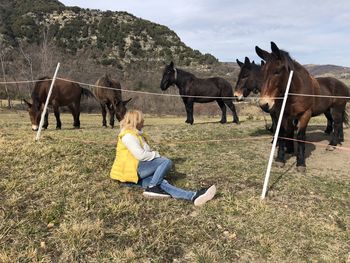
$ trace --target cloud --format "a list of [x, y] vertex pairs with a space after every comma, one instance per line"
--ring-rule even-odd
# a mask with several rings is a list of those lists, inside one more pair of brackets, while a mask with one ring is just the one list
[[254, 50], [256, 44], [268, 50], [272, 39], [280, 46], [290, 52], [295, 59], [302, 63], [350, 65], [350, 3], [346, 0], [333, 1], [327, 0], [320, 1], [316, 0], [285, 0], [281, 1], [269, 0], [262, 1], [258, 0], [243, 1], [229, 0], [188, 0], [166, 1], [154, 0], [114, 1], [110, 0], [102, 1], [62, 0], [65, 5], [77, 5], [83, 7], [97, 8], [103, 10], [126, 11], [142, 18], [165, 25], [176, 32], [185, 44], [204, 53], [211, 53], [223, 61], [233, 61], [236, 57], [241, 58], [247, 56], [257, 60]]

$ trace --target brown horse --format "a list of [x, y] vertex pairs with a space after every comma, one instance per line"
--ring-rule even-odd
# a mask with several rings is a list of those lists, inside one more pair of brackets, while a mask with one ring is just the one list
[[[52, 105], [56, 119], [56, 129], [61, 129], [62, 124], [60, 118], [59, 107], [64, 106], [68, 106], [71, 111], [73, 116], [74, 122], [73, 124], [74, 128], [80, 128], [80, 122], [79, 118], [80, 112], [80, 104], [81, 96], [83, 95], [91, 97], [94, 97], [92, 93], [88, 90], [83, 88], [78, 84], [63, 80], [57, 79], [56, 80], [53, 87], [52, 93], [49, 100], [49, 105]], [[29, 101], [24, 100], [28, 106], [28, 110], [31, 121], [32, 127], [34, 131], [38, 130], [42, 112], [42, 108], [46, 101], [51, 84], [51, 80], [47, 77], [43, 77], [36, 82], [35, 86], [31, 95], [32, 103], [27, 102]], [[48, 126], [48, 111], [46, 111], [43, 127], [46, 130]]]
[[[249, 58], [245, 57], [244, 63], [236, 59], [237, 63], [240, 67], [240, 71], [236, 85], [234, 95], [238, 99], [236, 100], [242, 101], [246, 97], [252, 92], [256, 94], [256, 93], [260, 93], [261, 88], [263, 79], [263, 73], [261, 68], [264, 66], [265, 62], [261, 60], [261, 65], [255, 64], [254, 61], [250, 62]], [[327, 119], [327, 127], [324, 133], [330, 134], [333, 129], [333, 121], [332, 116], [329, 108], [324, 114]], [[321, 89], [328, 89], [327, 85], [332, 82], [332, 79], [327, 77], [319, 77], [314, 79], [316, 79], [320, 85], [325, 86]], [[270, 111], [270, 115], [272, 120], [272, 126], [267, 130], [274, 132], [276, 128], [278, 117], [275, 112]], [[294, 152], [293, 147], [289, 149], [289, 152]], [[290, 143], [293, 145], [293, 142]]]
[[[334, 122], [334, 127], [328, 149], [332, 149], [343, 140], [343, 123], [348, 123], [348, 116], [346, 112], [346, 104], [349, 100], [350, 92], [349, 88], [345, 84], [334, 78], [320, 78], [317, 80], [309, 74], [307, 70], [301, 65], [290, 57], [288, 53], [279, 49], [275, 43], [271, 41], [271, 47], [272, 53], [263, 50], [256, 46], [256, 51], [259, 56], [267, 62], [262, 69], [263, 73], [263, 79], [259, 103], [260, 107], [267, 112], [274, 110], [280, 111], [283, 100], [275, 99], [278, 97], [283, 97], [290, 71], [294, 71], [290, 89], [290, 93], [310, 95], [312, 96], [289, 95], [286, 106], [279, 137], [293, 137], [295, 122], [298, 121], [297, 137], [298, 141], [297, 158], [297, 167], [299, 171], [305, 171], [305, 137], [306, 129], [310, 118], [326, 112], [330, 109], [331, 114]], [[282, 166], [285, 161], [285, 140], [280, 139], [277, 157], [277, 163]], [[336, 99], [334, 96], [340, 96]]]
[[[106, 117], [107, 112], [106, 107], [109, 111], [110, 119], [110, 125], [112, 129], [114, 126], [114, 114], [118, 120], [118, 122], [122, 120], [126, 112], [126, 105], [131, 99], [131, 98], [125, 101], [122, 100], [121, 86], [119, 82], [113, 79], [107, 74], [100, 78], [96, 81], [95, 85], [100, 87], [94, 87], [93, 91], [95, 96], [100, 103], [102, 111], [102, 116], [103, 118], [102, 125], [107, 128]], [[107, 88], [101, 88], [103, 87], [109, 87]]]

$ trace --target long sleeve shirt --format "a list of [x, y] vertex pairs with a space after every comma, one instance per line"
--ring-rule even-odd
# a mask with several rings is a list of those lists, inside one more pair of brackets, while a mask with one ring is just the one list
[[142, 138], [143, 148], [138, 138], [131, 134], [127, 134], [122, 137], [122, 142], [128, 149], [137, 160], [142, 161], [150, 161], [158, 157], [160, 157], [159, 153], [156, 151], [152, 151], [150, 147], [144, 139], [145, 138]]

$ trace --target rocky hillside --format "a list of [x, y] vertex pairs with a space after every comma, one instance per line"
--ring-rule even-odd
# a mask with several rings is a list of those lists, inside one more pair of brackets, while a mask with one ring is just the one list
[[196, 65], [217, 63], [217, 59], [209, 54], [202, 54], [198, 51], [192, 49], [184, 44], [175, 32], [166, 27], [134, 16], [125, 12], [117, 12], [82, 9], [78, 7], [67, 7], [55, 0], [2, 0], [0, 6], [0, 15], [1, 19], [0, 30], [0, 40], [5, 46], [14, 48], [23, 42], [32, 45], [39, 45], [44, 41], [53, 41], [57, 48], [73, 56], [89, 50], [92, 58], [102, 65], [113, 65], [122, 69], [125, 65], [135, 62], [141, 62], [145, 61], [155, 63], [173, 60], [181, 65]]

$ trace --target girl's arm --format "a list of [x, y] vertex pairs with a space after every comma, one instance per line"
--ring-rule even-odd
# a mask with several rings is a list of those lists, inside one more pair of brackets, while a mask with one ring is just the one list
[[142, 161], [150, 161], [160, 156], [158, 152], [149, 150], [145, 150], [141, 145], [138, 139], [138, 138], [131, 134], [127, 134], [122, 137], [122, 142], [128, 149], [137, 160]]

